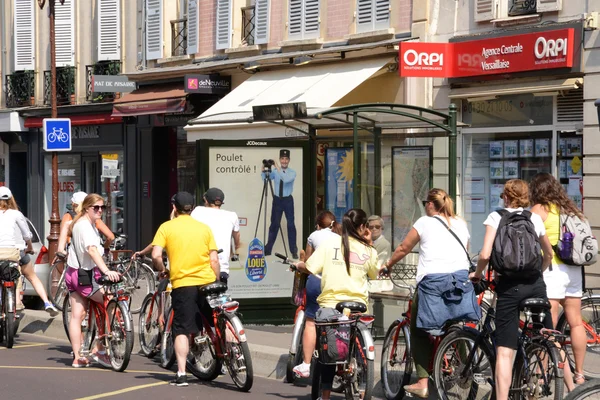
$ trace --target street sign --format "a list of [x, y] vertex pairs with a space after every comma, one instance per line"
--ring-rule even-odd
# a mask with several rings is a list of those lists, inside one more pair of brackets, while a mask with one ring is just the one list
[[136, 82], [131, 81], [130, 82], [126, 76], [118, 75], [93, 75], [92, 78], [93, 93], [105, 92], [109, 92], [113, 93], [120, 92], [131, 92], [136, 89]]
[[44, 136], [43, 149], [46, 151], [71, 151], [71, 120], [68, 118], [58, 118], [54, 119], [50, 118], [43, 119], [43, 130]]

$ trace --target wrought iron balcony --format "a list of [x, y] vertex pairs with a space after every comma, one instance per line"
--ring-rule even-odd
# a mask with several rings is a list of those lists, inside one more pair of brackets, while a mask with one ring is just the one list
[[35, 104], [35, 76], [34, 71], [17, 71], [12, 74], [5, 77], [6, 101], [6, 107], [9, 108], [31, 106]]
[[536, 0], [509, 0], [509, 7], [508, 16], [518, 16], [522, 15], [535, 14], [537, 11], [537, 4]]
[[121, 61], [100, 61], [95, 64], [86, 66], [86, 100], [93, 103], [106, 102], [113, 102], [117, 96], [117, 93], [105, 92], [94, 92], [92, 79], [93, 75], [117, 75], [121, 73], [121, 68], [122, 64]]
[[254, 45], [255, 39], [255, 6], [250, 7], [245, 7], [241, 9], [242, 13], [242, 25], [243, 29], [242, 34], [242, 46], [250, 45]]
[[[56, 69], [56, 97], [57, 105], [63, 105], [74, 104], [76, 103], [75, 92], [75, 87], [76, 67], [61, 67]], [[51, 71], [44, 71], [44, 105], [51, 105]]]
[[187, 54], [187, 18], [181, 18], [183, 19], [172, 20], [170, 21], [171, 25], [171, 56], [181, 56]]

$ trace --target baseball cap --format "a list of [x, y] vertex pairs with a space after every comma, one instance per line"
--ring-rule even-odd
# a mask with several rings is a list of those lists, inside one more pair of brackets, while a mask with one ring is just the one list
[[1, 187], [0, 188], [0, 200], [7, 200], [11, 198], [12, 198], [12, 193], [8, 187], [4, 186], [3, 186]]
[[218, 188], [214, 187], [213, 188], [209, 188], [204, 195], [208, 203], [213, 204], [214, 204], [218, 201], [220, 201], [222, 205], [224, 202], [224, 196], [225, 198], [223, 191]]
[[76, 204], [82, 204], [87, 195], [87, 193], [82, 191], [78, 191], [80, 192], [76, 192], [72, 195], [71, 202], [71, 203]]
[[194, 207], [195, 202], [193, 197], [190, 193], [186, 192], [179, 192], [172, 197], [172, 202], [178, 210], [183, 211], [191, 211]]

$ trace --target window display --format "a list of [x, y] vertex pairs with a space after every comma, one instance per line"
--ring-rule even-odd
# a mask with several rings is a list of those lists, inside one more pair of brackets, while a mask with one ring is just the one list
[[582, 148], [583, 142], [582, 137], [573, 132], [560, 132], [558, 141], [559, 148], [558, 157], [559, 173], [558, 175], [561, 183], [565, 188], [569, 196], [577, 205], [581, 210], [583, 205], [582, 197], [583, 191], [582, 183], [583, 175], [583, 163], [582, 156], [583, 152]]

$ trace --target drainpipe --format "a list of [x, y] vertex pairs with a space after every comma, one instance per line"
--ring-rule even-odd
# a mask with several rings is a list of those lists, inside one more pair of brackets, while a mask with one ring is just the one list
[[361, 201], [360, 184], [361, 180], [360, 157], [360, 145], [358, 135], [358, 123], [357, 112], [353, 112], [353, 181], [354, 185], [353, 192], [353, 208], [361, 208]]
[[457, 108], [456, 104], [452, 103], [449, 106], [449, 118], [448, 123], [450, 130], [448, 134], [449, 150], [449, 170], [448, 177], [449, 181], [448, 192], [453, 201], [456, 209], [457, 171]]

